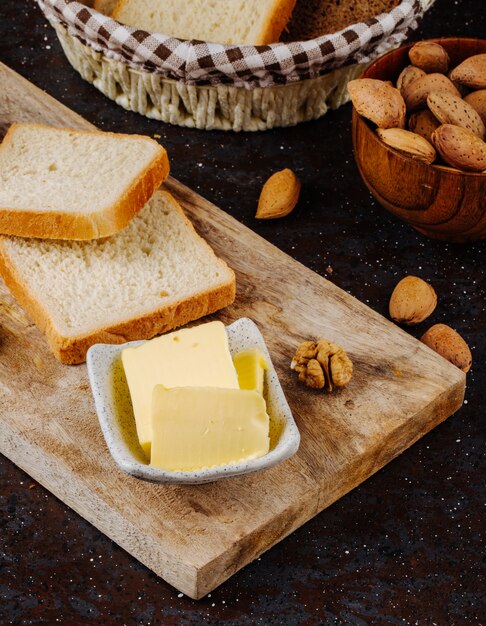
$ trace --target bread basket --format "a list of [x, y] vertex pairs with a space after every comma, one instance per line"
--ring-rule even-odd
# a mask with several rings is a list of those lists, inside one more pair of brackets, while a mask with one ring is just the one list
[[335, 109], [347, 101], [347, 82], [359, 76], [366, 64], [390, 48], [398, 46], [404, 41], [434, 0], [404, 0], [390, 12], [350, 26], [336, 33], [307, 41], [274, 44], [265, 46], [237, 46], [182, 40], [125, 26], [91, 8], [89, 0], [37, 0], [46, 17], [55, 29], [68, 60], [81, 76], [122, 107], [161, 121], [188, 127], [240, 131], [253, 131], [294, 125], [300, 122], [320, 118], [330, 108]]

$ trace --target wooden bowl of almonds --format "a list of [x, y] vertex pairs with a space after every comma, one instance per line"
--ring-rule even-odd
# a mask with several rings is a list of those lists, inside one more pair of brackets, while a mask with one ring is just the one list
[[380, 204], [420, 232], [433, 238], [456, 242], [462, 242], [485, 239], [486, 232], [486, 39], [448, 38], [423, 41], [396, 49], [375, 60], [365, 71], [361, 78], [350, 82], [348, 87], [353, 105], [353, 139], [355, 158], [365, 184]]

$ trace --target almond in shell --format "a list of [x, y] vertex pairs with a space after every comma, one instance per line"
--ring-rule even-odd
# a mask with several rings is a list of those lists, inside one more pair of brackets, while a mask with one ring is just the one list
[[474, 172], [481, 172], [486, 170], [486, 143], [479, 138], [473, 133], [467, 129], [450, 124], [443, 124], [433, 133], [432, 140], [434, 145], [446, 163], [459, 169]]
[[440, 44], [433, 42], [422, 41], [417, 43], [412, 46], [409, 52], [409, 57], [412, 64], [427, 73], [431, 73], [435, 72], [446, 73], [449, 65], [449, 57], [445, 49]]
[[451, 80], [455, 81], [461, 84], [474, 89], [481, 89], [486, 88], [486, 53], [470, 56], [452, 70], [450, 74]]
[[427, 74], [413, 81], [404, 91], [404, 95], [407, 111], [412, 112], [426, 107], [428, 94], [432, 92], [448, 92], [460, 98], [460, 93], [451, 81], [451, 80], [442, 74], [436, 73]]
[[430, 348], [445, 358], [466, 373], [468, 372], [472, 364], [472, 357], [471, 352], [467, 344], [461, 336], [454, 330], [450, 327], [444, 324], [436, 324], [429, 329], [421, 338], [420, 340]]
[[389, 310], [390, 316], [395, 322], [407, 325], [412, 325], [420, 323], [430, 316], [436, 307], [437, 303], [437, 296], [435, 291], [430, 284], [418, 277], [414, 276], [405, 276], [396, 286], [392, 294], [389, 305]]
[[372, 121], [380, 128], [404, 128], [406, 111], [404, 101], [399, 91], [391, 85], [383, 81], [374, 79], [365, 78], [353, 80], [348, 83], [348, 91], [353, 104], [358, 114]]
[[464, 97], [464, 101], [474, 108], [481, 118], [484, 124], [486, 125], [486, 89], [474, 91], [470, 93]]
[[408, 123], [408, 127], [410, 131], [419, 135], [431, 143], [432, 143], [432, 134], [440, 125], [440, 123], [430, 110], [426, 109], [411, 114]]
[[430, 165], [435, 160], [436, 156], [435, 148], [425, 139], [419, 135], [406, 130], [395, 128], [389, 129], [377, 129], [377, 134], [384, 143], [407, 156]]
[[430, 110], [439, 121], [443, 124], [452, 124], [469, 130], [483, 140], [486, 130], [481, 118], [474, 108], [462, 99], [446, 92], [430, 92], [427, 98], [427, 104]]
[[286, 216], [293, 210], [297, 203], [300, 195], [301, 183], [293, 171], [288, 168], [277, 172], [270, 177], [265, 183], [260, 194], [257, 211], [255, 217], [258, 219], [274, 219]]
[[404, 68], [398, 77], [396, 86], [402, 95], [407, 87], [415, 80], [425, 75], [425, 72], [419, 68], [412, 65], [409, 65]]

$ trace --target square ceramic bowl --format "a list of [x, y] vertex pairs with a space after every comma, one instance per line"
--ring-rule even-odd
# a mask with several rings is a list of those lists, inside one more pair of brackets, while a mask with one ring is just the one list
[[265, 456], [252, 460], [235, 464], [214, 467], [193, 471], [172, 471], [155, 468], [148, 465], [138, 440], [130, 395], [121, 359], [121, 352], [125, 347], [141, 345], [144, 341], [136, 341], [120, 345], [96, 344], [89, 349], [87, 357], [87, 368], [96, 410], [104, 437], [112, 457], [122, 470], [136, 477], [160, 483], [180, 483], [193, 484], [210, 482], [224, 478], [246, 474], [268, 468], [292, 456], [297, 451], [300, 441], [300, 435], [282, 389], [263, 338], [254, 322], [246, 318], [242, 318], [226, 327], [231, 355], [243, 350], [258, 347], [265, 356], [268, 366], [265, 376], [265, 398], [270, 419], [270, 450]]

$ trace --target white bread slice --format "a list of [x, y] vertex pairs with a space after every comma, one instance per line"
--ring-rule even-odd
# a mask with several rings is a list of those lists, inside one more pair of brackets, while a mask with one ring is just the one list
[[238, 44], [261, 45], [277, 42], [291, 15], [296, 0], [119, 0], [112, 15], [116, 20], [131, 26], [188, 40], [195, 39], [204, 41], [228, 44]]
[[0, 147], [0, 233], [29, 237], [61, 239], [92, 239], [111, 235], [124, 228], [143, 207], [170, 172], [167, 153], [157, 142], [146, 136], [120, 134], [55, 128], [39, 124], [12, 124]]
[[87, 349], [95, 343], [121, 343], [132, 340], [147, 339], [213, 312], [232, 303], [235, 296], [235, 274], [196, 232], [173, 197], [167, 192], [159, 191], [124, 230], [106, 239], [90, 241], [59, 241], [0, 236], [0, 272], [11, 292], [47, 336], [52, 351], [61, 362], [71, 364], [85, 362]]

